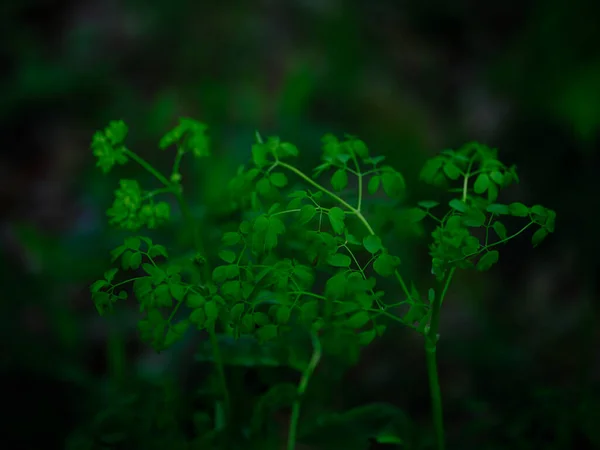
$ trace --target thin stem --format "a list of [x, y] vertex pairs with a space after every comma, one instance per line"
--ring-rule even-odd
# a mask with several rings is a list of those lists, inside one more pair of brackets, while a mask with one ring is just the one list
[[214, 325], [208, 328], [208, 329], [214, 360], [218, 375], [225, 412], [226, 416], [230, 413], [230, 402], [229, 391], [227, 386], [223, 363], [217, 336], [215, 332]]
[[[375, 232], [360, 210], [352, 206], [340, 197], [313, 180], [295, 167], [279, 160], [277, 160], [273, 166], [279, 165], [294, 173], [305, 181], [333, 199], [348, 209], [360, 220], [371, 235], [375, 235]], [[412, 296], [399, 272], [396, 269], [394, 273], [399, 282], [403, 291], [410, 300]], [[360, 188], [362, 191], [362, 186]]]
[[432, 410], [433, 420], [438, 450], [444, 450], [445, 448], [442, 402], [437, 365], [436, 352], [438, 337], [439, 323], [441, 306], [456, 268], [452, 268], [443, 283], [443, 288], [437, 292], [432, 307], [432, 312], [429, 330], [425, 336], [425, 346]]
[[297, 389], [297, 395], [292, 407], [292, 411], [290, 421], [290, 425], [288, 433], [288, 437], [287, 450], [295, 450], [297, 429], [300, 415], [301, 402], [308, 386], [308, 384], [316, 368], [320, 361], [322, 354], [321, 344], [317, 336], [314, 332], [312, 335], [313, 351], [312, 356], [306, 368], [303, 373]]
[[363, 186], [363, 176], [361, 172], [360, 171], [360, 167], [358, 161], [354, 152], [352, 152], [352, 158], [354, 162], [356, 169], [356, 175], [358, 178], [358, 194], [357, 211], [360, 212], [362, 208]]
[[150, 164], [142, 158], [135, 153], [125, 148], [124, 152], [126, 155], [136, 162], [152, 175], [164, 185], [169, 188], [173, 187], [171, 182], [159, 172]]
[[276, 164], [287, 169], [294, 173], [308, 183], [333, 199], [345, 207], [353, 213], [363, 224], [371, 235], [375, 235], [374, 231], [366, 219], [359, 210], [352, 206], [340, 197], [313, 180], [295, 167], [284, 162], [278, 161], [277, 160]]
[[[187, 227], [193, 234], [193, 242], [196, 250], [204, 256], [204, 247], [201, 236], [201, 227], [195, 222], [188, 205], [182, 194], [182, 186], [171, 182], [146, 161], [133, 152], [125, 150], [126, 154], [152, 175], [166, 187], [171, 189], [176, 197], [182, 212], [183, 217]], [[209, 333], [213, 356], [220, 384], [226, 417], [228, 417], [230, 410], [230, 398], [224, 371], [224, 367], [219, 346], [214, 327], [210, 327]], [[203, 266], [203, 273], [205, 281], [210, 279], [210, 268], [206, 262]], [[177, 171], [182, 154], [178, 152], [173, 169]]]

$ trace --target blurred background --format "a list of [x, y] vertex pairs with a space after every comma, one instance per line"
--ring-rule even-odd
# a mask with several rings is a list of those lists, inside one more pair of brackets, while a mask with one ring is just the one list
[[[101, 277], [110, 263], [108, 253], [123, 237], [109, 227], [106, 216], [119, 176], [133, 176], [130, 166], [102, 176], [88, 147], [93, 133], [114, 119], [124, 119], [131, 129], [127, 145], [155, 164], [170, 160], [156, 150], [158, 140], [183, 114], [209, 124], [213, 156], [208, 171], [203, 159], [189, 168], [200, 215], [209, 210], [218, 226], [223, 185], [249, 157], [255, 129], [297, 144], [303, 155], [302, 166], [313, 167], [320, 156], [320, 137], [327, 132], [356, 134], [406, 176], [411, 202], [428, 197], [430, 189], [417, 179], [424, 160], [445, 148], [455, 148], [473, 139], [499, 149], [502, 161], [517, 165], [522, 182], [504, 198], [531, 204], [540, 203], [557, 211], [557, 232], [534, 251], [527, 236], [502, 249], [499, 265], [489, 273], [460, 273], [444, 306], [438, 352], [450, 448], [535, 449], [600, 448], [600, 307], [597, 282], [600, 143], [600, 35], [598, 2], [545, 0], [482, 2], [468, 0], [418, 2], [383, 0], [190, 1], [24, 0], [2, 4], [0, 18], [0, 121], [2, 148], [0, 155], [0, 234], [2, 366], [6, 410], [3, 437], [23, 449], [71, 445], [108, 408], [118, 409], [106, 388], [117, 355], [145, 375], [131, 390], [158, 410], [165, 396], [137, 392], [169, 392], [169, 400], [185, 393], [194, 365], [189, 348], [159, 356], [136, 341], [136, 311], [111, 319], [99, 318], [89, 295], [89, 284]], [[394, 330], [364, 351], [358, 365], [346, 374], [340, 393], [348, 406], [380, 400], [394, 403], [425, 428], [429, 418], [429, 399], [421, 339], [404, 330]], [[412, 271], [417, 280], [429, 281], [425, 239], [405, 248], [423, 268]], [[162, 238], [168, 244], [178, 239], [166, 229]]]

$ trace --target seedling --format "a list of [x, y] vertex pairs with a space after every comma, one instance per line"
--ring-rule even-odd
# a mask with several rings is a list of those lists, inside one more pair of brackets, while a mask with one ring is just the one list
[[[209, 434], [228, 433], [231, 403], [217, 335], [240, 339], [251, 335], [263, 344], [283, 339], [294, 330], [303, 329], [312, 339], [312, 357], [298, 366], [302, 373], [293, 399], [286, 449], [294, 450], [299, 433], [300, 411], [304, 393], [321, 358], [323, 337], [336, 332], [357, 338], [346, 345], [366, 346], [385, 331], [384, 321], [401, 323], [424, 337], [434, 427], [438, 450], [444, 449], [442, 402], [437, 370], [436, 354], [442, 305], [456, 270], [486, 271], [498, 262], [500, 247], [531, 228], [534, 247], [554, 230], [555, 212], [540, 205], [530, 206], [517, 202], [508, 204], [498, 203], [499, 190], [519, 181], [514, 166], [508, 167], [497, 159], [497, 151], [478, 143], [469, 143], [456, 150], [445, 150], [426, 162], [420, 174], [421, 180], [439, 187], [450, 196], [446, 205], [430, 200], [418, 202], [417, 206], [403, 209], [401, 219], [417, 226], [428, 219], [433, 227], [430, 246], [432, 285], [424, 290], [403, 279], [400, 258], [385, 244], [383, 235], [374, 227], [370, 199], [385, 197], [395, 207], [405, 195], [404, 175], [387, 165], [383, 156], [373, 156], [364, 142], [353, 136], [324, 135], [321, 163], [310, 174], [300, 171], [294, 162], [300, 156], [297, 147], [276, 137], [262, 138], [257, 131], [249, 165], [241, 167], [228, 185], [242, 218], [237, 226], [222, 233], [220, 249], [208, 253], [203, 236], [185, 201], [180, 164], [186, 154], [202, 159], [210, 156], [205, 124], [185, 118], [159, 142], [160, 149], [176, 148], [172, 173], [164, 175], [123, 144], [128, 130], [123, 121], [114, 121], [93, 136], [92, 148], [100, 168], [105, 172], [133, 160], [153, 175], [162, 186], [153, 190], [144, 189], [136, 179], [122, 179], [108, 214], [111, 224], [135, 233], [110, 253], [115, 266], [91, 286], [92, 296], [100, 315], [110, 311], [118, 300], [126, 300], [130, 284], [142, 314], [138, 326], [141, 338], [158, 351], [165, 351], [192, 329], [208, 333], [213, 346], [215, 367], [220, 379], [219, 422]], [[170, 219], [170, 203], [157, 200], [164, 195], [175, 195], [188, 228], [195, 230], [195, 265], [201, 275], [201, 282], [190, 281], [189, 266], [171, 258], [166, 248], [137, 231], [159, 227]], [[402, 437], [383, 430], [370, 438], [383, 442], [402, 443]], [[509, 215], [522, 219], [522, 225], [511, 232], [504, 222]], [[390, 281], [398, 284], [396, 289], [377, 289], [378, 283], [391, 286]], [[133, 272], [133, 277], [123, 279], [120, 272]]]

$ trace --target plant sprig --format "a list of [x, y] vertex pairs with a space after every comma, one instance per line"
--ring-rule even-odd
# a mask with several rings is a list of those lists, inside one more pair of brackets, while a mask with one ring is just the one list
[[[179, 264], [171, 261], [164, 247], [143, 236], [130, 237], [112, 253], [113, 262], [120, 261], [120, 268], [112, 268], [90, 288], [100, 314], [128, 296], [125, 287], [129, 283], [144, 315], [139, 324], [140, 336], [160, 352], [181, 339], [189, 329], [206, 330], [210, 334], [225, 399], [228, 395], [215, 332], [233, 337], [252, 336], [262, 343], [279, 340], [292, 330], [303, 329], [313, 337], [313, 361], [306, 366], [298, 393], [300, 398], [321, 355], [320, 337], [339, 330], [356, 337], [353, 345], [363, 347], [385, 332], [383, 317], [412, 328], [424, 336], [438, 449], [444, 446], [441, 398], [435, 357], [442, 304], [456, 270], [474, 269], [485, 272], [499, 261], [499, 247], [533, 227], [532, 243], [537, 247], [554, 229], [556, 212], [539, 205], [529, 207], [519, 202], [505, 204], [497, 202], [500, 190], [519, 181], [515, 166], [508, 167], [497, 159], [497, 151], [475, 142], [454, 150], [445, 150], [427, 162], [420, 173], [421, 180], [444, 189], [450, 197], [443, 215], [434, 214], [443, 205], [433, 200], [420, 201], [414, 208], [404, 208], [406, 220], [416, 224], [430, 218], [434, 226], [429, 247], [434, 284], [424, 294], [400, 275], [401, 260], [385, 243], [373, 225], [367, 199], [384, 193], [392, 204], [400, 206], [406, 195], [405, 178], [380, 156], [372, 156], [365, 142], [348, 134], [342, 140], [330, 134], [323, 136], [321, 162], [310, 175], [301, 171], [292, 161], [300, 155], [297, 147], [276, 137], [263, 138], [257, 131], [249, 165], [241, 166], [228, 185], [233, 203], [243, 214], [238, 226], [222, 234], [220, 248], [209, 255], [196, 233], [196, 261], [204, 270], [201, 284], [189, 281]], [[112, 225], [132, 231], [156, 228], [170, 220], [170, 204], [155, 201], [155, 197], [168, 193], [176, 197], [189, 227], [196, 227], [184, 198], [180, 164], [186, 152], [198, 157], [210, 156], [205, 125], [185, 118], [177, 127], [165, 135], [158, 146], [178, 148], [171, 173], [168, 178], [123, 145], [128, 130], [123, 122], [111, 122], [105, 130], [95, 134], [91, 146], [103, 172], [132, 159], [148, 171], [163, 186], [145, 192], [136, 180], [122, 179], [108, 214]], [[300, 402], [295, 402], [288, 450], [294, 449]], [[399, 293], [377, 289], [378, 279], [393, 278], [399, 283]], [[525, 225], [509, 233], [503, 215], [526, 219]], [[119, 269], [136, 272], [136, 276], [114, 283]], [[322, 285], [315, 280], [326, 277]], [[406, 308], [399, 316], [398, 308]]]

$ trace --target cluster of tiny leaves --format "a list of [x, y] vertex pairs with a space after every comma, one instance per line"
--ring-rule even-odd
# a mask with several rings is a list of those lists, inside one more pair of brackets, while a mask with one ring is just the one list
[[[451, 268], [467, 269], [472, 268], [482, 271], [490, 269], [499, 259], [498, 246], [505, 243], [531, 227], [537, 227], [531, 238], [534, 246], [538, 245], [554, 230], [556, 214], [553, 210], [537, 205], [529, 207], [519, 202], [504, 204], [498, 202], [499, 190], [519, 181], [515, 166], [507, 167], [497, 159], [497, 151], [477, 143], [470, 143], [457, 150], [446, 150], [426, 163], [421, 172], [420, 176], [423, 181], [440, 186], [450, 186], [454, 183], [458, 186], [447, 190], [455, 196], [448, 202], [449, 210], [443, 217], [434, 215], [432, 211], [440, 204], [434, 201], [419, 201], [419, 207], [411, 209], [410, 214], [412, 220], [417, 223], [426, 217], [432, 218], [438, 224], [432, 234], [432, 243], [429, 248], [432, 259], [432, 272], [439, 280], [443, 279]], [[512, 216], [526, 219], [526, 223], [514, 233], [510, 233], [503, 221], [503, 216]], [[485, 231], [478, 238], [473, 231], [478, 228]]]
[[[159, 148], [165, 149], [173, 145], [177, 145], [177, 154], [170, 180], [163, 176], [160, 180], [164, 186], [160, 189], [144, 190], [136, 179], [121, 179], [112, 206], [106, 211], [110, 219], [110, 224], [129, 231], [137, 231], [143, 227], [153, 229], [167, 222], [170, 218], [171, 210], [169, 203], [155, 200], [156, 196], [171, 191], [176, 191], [181, 178], [179, 171], [179, 163], [183, 155], [188, 152], [192, 153], [195, 157], [209, 156], [208, 142], [205, 125], [190, 119], [182, 118], [177, 126], [160, 140]], [[106, 174], [117, 164], [124, 165], [131, 159], [140, 161], [139, 157], [127, 148], [123, 143], [128, 133], [128, 126], [122, 121], [111, 121], [105, 130], [96, 132], [93, 137], [91, 146], [94, 155], [97, 159], [96, 165]]]
[[[323, 137], [321, 162], [310, 175], [303, 173], [292, 163], [300, 154], [295, 145], [270, 136], [265, 142], [257, 132], [257, 143], [253, 145], [251, 163], [240, 168], [229, 184], [232, 197], [244, 211], [243, 221], [222, 234], [217, 263], [202, 284], [187, 282], [178, 264], [171, 263], [165, 248], [142, 236], [129, 238], [112, 252], [113, 262], [120, 261], [121, 269], [134, 271], [136, 276], [120, 282], [114, 281], [119, 268], [113, 268], [92, 286], [93, 298], [100, 313], [110, 310], [116, 301], [127, 297], [126, 285], [130, 282], [144, 316], [138, 325], [142, 338], [159, 350], [174, 344], [190, 328], [213, 331], [217, 326], [230, 336], [254, 335], [262, 342], [275, 339], [297, 324], [316, 332], [330, 329], [345, 330], [357, 336], [358, 345], [367, 345], [386, 329], [380, 318], [388, 317], [424, 333], [435, 292], [431, 288], [424, 300], [412, 283], [409, 289], [397, 270], [401, 260], [388, 249], [369, 223], [365, 198], [383, 193], [392, 201], [403, 199], [405, 192], [404, 176], [386, 164], [383, 156], [373, 157], [363, 141], [347, 134], [342, 140], [330, 134]], [[554, 229], [555, 212], [537, 205], [530, 208], [518, 202], [506, 205], [497, 202], [498, 190], [518, 180], [514, 167], [507, 168], [497, 160], [496, 151], [479, 144], [469, 144], [458, 150], [447, 150], [427, 162], [421, 173], [423, 181], [444, 187], [456, 197], [449, 201], [449, 211], [441, 218], [431, 213], [439, 204], [433, 201], [423, 201], [409, 211], [410, 221], [419, 222], [428, 216], [437, 222], [430, 248], [433, 274], [441, 281], [450, 269], [475, 267], [487, 271], [498, 259], [498, 246], [533, 226], [539, 227], [532, 237], [535, 246]], [[141, 218], [140, 211], [145, 195], [128, 180], [122, 180], [114, 205], [109, 211], [114, 223], [132, 230], [157, 225]], [[160, 147], [179, 144], [178, 158], [186, 148], [198, 156], [207, 156], [208, 150], [204, 124], [183, 122], [163, 138]], [[111, 149], [97, 153], [101, 169], [122, 161], [117, 155], [132, 156], [121, 144], [126, 132], [122, 123], [113, 123], [93, 140], [107, 142]], [[500, 219], [504, 214], [528, 218], [530, 222], [510, 236]], [[377, 287], [377, 277], [399, 279], [402, 295], [388, 295]], [[407, 306], [407, 313], [399, 317], [389, 311], [400, 306]], [[179, 183], [177, 160], [169, 183]], [[472, 231], [483, 228], [485, 237], [477, 237]], [[498, 239], [492, 240], [492, 230]]]

